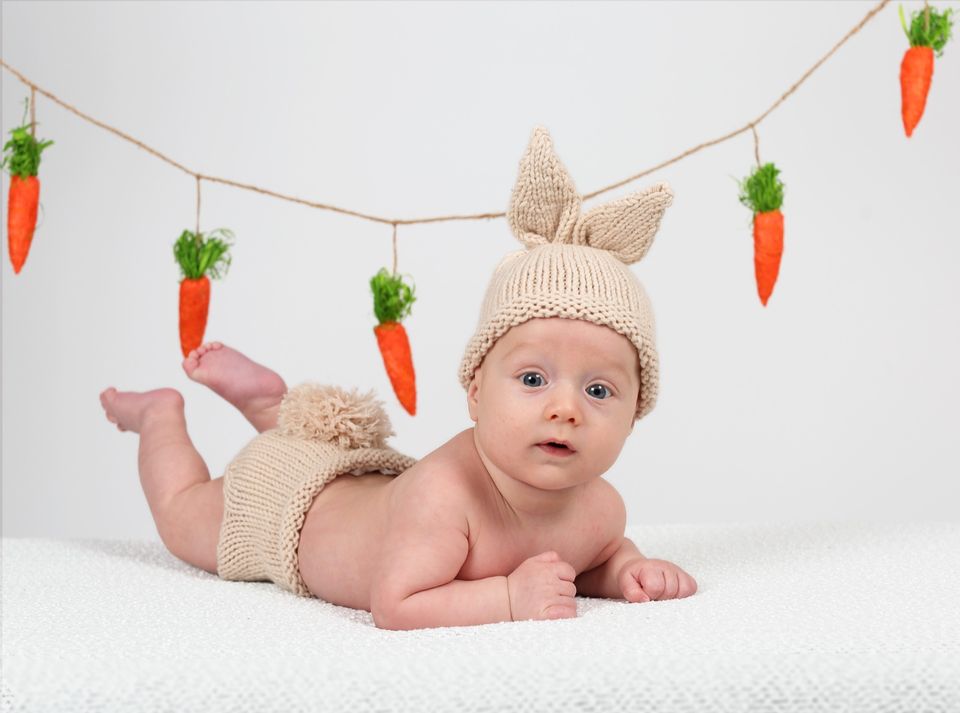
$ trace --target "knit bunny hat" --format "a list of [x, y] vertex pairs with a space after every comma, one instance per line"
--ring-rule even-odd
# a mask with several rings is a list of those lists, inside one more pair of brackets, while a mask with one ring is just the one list
[[467, 346], [459, 369], [460, 384], [467, 390], [477, 369], [492, 346], [506, 331], [531, 319], [554, 317], [583, 320], [606, 326], [627, 337], [636, 348], [640, 363], [640, 391], [634, 419], [642, 418], [654, 408], [658, 390], [658, 358], [655, 342], [655, 325], [651, 305], [642, 285], [627, 266], [642, 259], [651, 246], [666, 207], [671, 204], [673, 195], [667, 183], [658, 183], [637, 193], [594, 207], [581, 215], [581, 198], [566, 170], [555, 154], [548, 131], [537, 126], [519, 166], [519, 174], [506, 215], [512, 232], [526, 248], [507, 255], [496, 268], [483, 301], [477, 328]]

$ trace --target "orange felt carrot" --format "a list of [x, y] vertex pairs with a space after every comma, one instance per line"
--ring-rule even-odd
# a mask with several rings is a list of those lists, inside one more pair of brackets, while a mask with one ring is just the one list
[[202, 343], [208, 316], [210, 292], [210, 280], [204, 276], [196, 279], [185, 278], [180, 282], [179, 299], [179, 328], [181, 348], [182, 352], [185, 357]]
[[228, 252], [233, 235], [227, 228], [211, 232], [205, 239], [202, 233], [193, 233], [185, 229], [174, 245], [174, 254], [183, 274], [179, 294], [179, 327], [181, 350], [185, 357], [202, 343], [208, 316], [210, 293], [210, 283], [207, 275], [216, 279], [225, 274], [230, 264]]
[[411, 416], [416, 415], [416, 391], [415, 374], [409, 341], [406, 331], [400, 321], [409, 314], [415, 298], [413, 289], [404, 283], [401, 277], [389, 273], [383, 268], [371, 279], [370, 284], [374, 297], [374, 310], [379, 323], [374, 330], [386, 371], [396, 396], [403, 407]]
[[[19, 274], [27, 258], [35, 230], [38, 210], [40, 183], [37, 177], [41, 151], [54, 142], [50, 141], [38, 142], [30, 132], [30, 124], [27, 123], [10, 131], [13, 137], [3, 148], [6, 153], [0, 167], [10, 166], [11, 183], [9, 188], [7, 222], [9, 256], [15, 273]], [[27, 117], [25, 108], [24, 122]]]
[[923, 115], [932, 79], [934, 67], [934, 54], [941, 57], [943, 48], [949, 38], [952, 25], [950, 16], [952, 8], [941, 14], [936, 9], [926, 8], [912, 14], [909, 30], [900, 5], [899, 12], [902, 26], [912, 46], [904, 53], [900, 70], [901, 100], [901, 113], [906, 136], [910, 137]]
[[777, 177], [780, 172], [771, 162], [756, 169], [741, 185], [740, 201], [754, 212], [753, 224], [755, 276], [758, 294], [763, 305], [766, 305], [772, 293], [778, 276], [783, 249], [784, 219], [780, 210], [783, 200], [783, 185]]
[[15, 273], [19, 274], [26, 260], [34, 234], [37, 216], [40, 184], [36, 176], [29, 176], [25, 179], [15, 175], [11, 179], [8, 201], [8, 246], [10, 259]]
[[778, 210], [755, 214], [754, 219], [754, 250], [755, 272], [758, 293], [762, 303], [765, 307], [772, 292], [778, 276], [783, 248], [783, 238], [784, 226], [782, 213]]
[[934, 54], [931, 47], [912, 47], [905, 52], [901, 65], [900, 76], [902, 103], [902, 120], [907, 137], [910, 137], [923, 114], [932, 78], [934, 61]]

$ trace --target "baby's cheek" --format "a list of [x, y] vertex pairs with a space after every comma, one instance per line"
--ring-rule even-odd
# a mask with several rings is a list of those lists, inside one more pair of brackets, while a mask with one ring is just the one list
[[599, 469], [600, 474], [606, 473], [613, 465], [617, 461], [625, 443], [625, 440], [619, 438], [619, 434], [610, 434], [610, 437], [606, 439], [602, 442], [602, 447], [595, 452], [592, 464], [595, 468]]
[[516, 441], [516, 437], [511, 435], [511, 429], [503, 420], [495, 417], [488, 417], [488, 419], [478, 423], [477, 428], [478, 439], [484, 452], [496, 462], [500, 467], [507, 465], [501, 461], [509, 459], [511, 447]]
[[516, 441], [520, 433], [520, 425], [517, 421], [515, 415], [511, 413], [509, 409], [501, 409], [496, 412], [486, 414], [486, 421], [485, 425], [490, 433], [491, 440], [495, 440], [498, 444], [505, 444], [512, 441]]

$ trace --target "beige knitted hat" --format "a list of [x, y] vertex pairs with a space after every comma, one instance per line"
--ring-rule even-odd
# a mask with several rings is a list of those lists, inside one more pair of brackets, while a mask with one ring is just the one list
[[567, 171], [556, 156], [548, 131], [542, 127], [536, 127], [521, 163], [506, 217], [514, 234], [526, 248], [506, 256], [496, 268], [483, 302], [477, 328], [466, 348], [458, 373], [463, 388], [468, 389], [474, 374], [493, 345], [508, 329], [535, 318], [557, 317], [583, 320], [610, 327], [631, 340], [638, 352], [641, 370], [641, 384], [635, 419], [643, 417], [654, 408], [658, 390], [658, 364], [653, 313], [645, 290], [627, 266], [640, 260], [649, 250], [665, 209], [672, 203], [672, 193], [667, 183], [658, 183], [644, 190], [596, 207], [581, 215], [581, 200]]

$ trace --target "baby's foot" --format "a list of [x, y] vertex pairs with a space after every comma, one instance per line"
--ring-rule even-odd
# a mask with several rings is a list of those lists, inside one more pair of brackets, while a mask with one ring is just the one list
[[191, 351], [183, 362], [183, 368], [190, 379], [207, 386], [234, 406], [260, 431], [275, 427], [278, 406], [287, 389], [283, 379], [273, 371], [251, 360], [239, 352], [218, 342], [211, 342]]
[[140, 433], [147, 418], [165, 410], [183, 410], [183, 399], [180, 393], [173, 389], [165, 388], [144, 392], [119, 392], [111, 386], [100, 394], [100, 400], [109, 421], [117, 425], [118, 430]]

